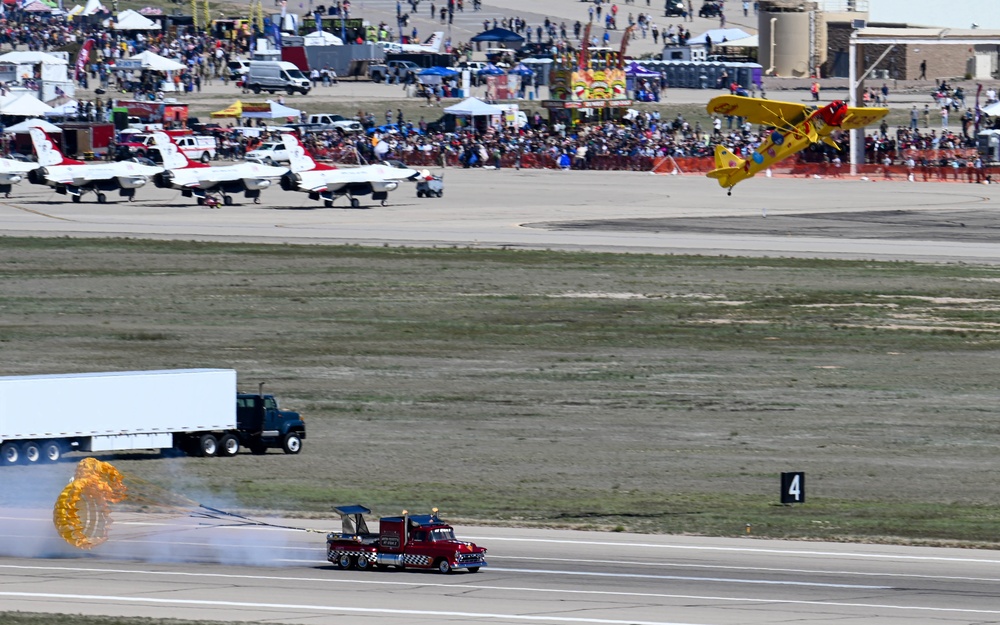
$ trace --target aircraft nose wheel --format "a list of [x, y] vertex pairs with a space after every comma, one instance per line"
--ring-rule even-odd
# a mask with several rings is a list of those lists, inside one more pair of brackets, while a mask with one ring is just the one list
[[350, 201], [350, 205], [352, 208], [356, 208], [360, 206], [360, 201], [356, 198], [351, 198]]
[[261, 203], [261, 199], [259, 197], [255, 197], [253, 201], [254, 204], [259, 204]]
[[387, 201], [386, 200], [382, 200], [381, 202], [381, 206], [383, 206], [383, 207], [387, 205]]

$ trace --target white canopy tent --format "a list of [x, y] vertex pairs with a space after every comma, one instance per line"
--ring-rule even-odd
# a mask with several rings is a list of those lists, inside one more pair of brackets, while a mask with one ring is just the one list
[[142, 68], [157, 71], [179, 71], [187, 68], [183, 64], [164, 57], [147, 50], [128, 59], [133, 61], [137, 60], [141, 62]]
[[271, 110], [262, 112], [243, 112], [241, 116], [244, 118], [251, 118], [274, 119], [292, 117], [298, 118], [301, 114], [301, 111], [284, 105], [272, 100], [267, 100]]
[[13, 94], [0, 99], [0, 115], [6, 115], [32, 117], [41, 116], [52, 110], [52, 108], [28, 93], [23, 93], [19, 94]]
[[12, 51], [0, 56], [0, 63], [5, 63], [21, 65], [35, 65], [39, 64], [56, 65], [68, 65], [68, 61], [60, 58], [53, 55], [38, 51]]
[[126, 31], [143, 31], [160, 30], [161, 28], [158, 23], [133, 10], [125, 10], [118, 14], [113, 25], [116, 30]]
[[736, 40], [728, 40], [714, 45], [717, 47], [734, 47], [759, 48], [759, 37], [756, 35]]
[[505, 112], [502, 107], [491, 105], [475, 97], [470, 97], [455, 105], [445, 108], [443, 112], [459, 116], [466, 116], [471, 117], [482, 116], [501, 115]]
[[303, 46], [310, 46], [343, 45], [344, 43], [341, 38], [331, 33], [324, 31], [314, 31], [307, 34], [303, 37]]
[[8, 127], [3, 131], [7, 133], [24, 133], [29, 132], [30, 128], [37, 127], [48, 133], [61, 133], [62, 129], [54, 124], [42, 119], [28, 119]]
[[78, 102], [75, 100], [70, 100], [60, 105], [55, 106], [51, 112], [46, 113], [46, 117], [64, 117], [75, 116], [78, 112]]

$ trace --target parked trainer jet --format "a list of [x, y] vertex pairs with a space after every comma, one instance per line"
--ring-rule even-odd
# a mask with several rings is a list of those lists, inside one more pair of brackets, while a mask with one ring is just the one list
[[155, 175], [153, 179], [156, 187], [180, 189], [184, 197], [196, 197], [199, 205], [204, 204], [207, 194], [220, 193], [224, 206], [233, 204], [232, 194], [243, 192], [246, 198], [252, 198], [255, 204], [259, 204], [261, 190], [270, 186], [272, 182], [288, 172], [287, 168], [270, 166], [247, 162], [224, 166], [210, 166], [203, 163], [193, 161], [179, 149], [172, 137], [162, 132], [154, 132], [153, 136], [163, 158], [164, 171]]
[[52, 186], [58, 194], [71, 195], [73, 202], [80, 202], [84, 192], [95, 192], [98, 203], [105, 203], [107, 199], [105, 192], [118, 190], [120, 196], [127, 198], [131, 201], [134, 197], [136, 188], [143, 186], [151, 177], [162, 171], [162, 168], [128, 161], [90, 163], [66, 158], [51, 138], [39, 128], [31, 128], [29, 131], [38, 161], [38, 167], [29, 172], [28, 177], [33, 184]]

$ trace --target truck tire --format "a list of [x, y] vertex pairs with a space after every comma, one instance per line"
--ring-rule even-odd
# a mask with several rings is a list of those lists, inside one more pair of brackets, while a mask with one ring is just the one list
[[16, 465], [21, 459], [21, 454], [20, 449], [16, 443], [11, 441], [8, 441], [0, 445], [0, 462], [4, 465]]
[[372, 564], [367, 558], [363, 556], [359, 556], [356, 560], [355, 565], [358, 570], [369, 570], [372, 568]]
[[253, 455], [261, 455], [265, 454], [267, 450], [267, 446], [261, 442], [257, 441], [249, 444], [248, 447]]
[[198, 456], [207, 457], [215, 456], [218, 451], [218, 442], [215, 436], [211, 434], [204, 434], [199, 438], [196, 450]]
[[239, 438], [231, 434], [225, 434], [219, 439], [219, 443], [218, 455], [226, 457], [230, 457], [234, 456], [238, 453], [240, 446]]
[[22, 444], [22, 451], [24, 462], [28, 464], [37, 464], [42, 458], [42, 452], [39, 443], [35, 441], [27, 441]]
[[42, 443], [41, 448], [43, 461], [50, 463], [58, 462], [62, 458], [63, 452], [63, 446], [59, 441], [49, 440]]
[[447, 559], [442, 559], [437, 562], [436, 567], [438, 571], [443, 574], [450, 574], [452, 571], [452, 567]]
[[282, 442], [282, 449], [287, 454], [298, 454], [301, 450], [302, 445], [300, 436], [294, 432], [289, 432], [284, 438]]
[[341, 553], [337, 559], [336, 565], [339, 569], [343, 570], [347, 570], [353, 568], [355, 564], [355, 559], [351, 556], [345, 553]]
[[200, 160], [203, 164], [207, 164], [211, 161], [211, 156], [208, 152], [204, 152], [201, 157]]

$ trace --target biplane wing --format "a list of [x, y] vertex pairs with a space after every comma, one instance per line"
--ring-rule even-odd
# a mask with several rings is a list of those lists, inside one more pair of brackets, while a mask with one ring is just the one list
[[801, 104], [770, 100], [765, 100], [733, 95], [723, 95], [711, 99], [706, 108], [710, 114], [731, 115], [745, 118], [753, 124], [781, 127], [797, 123], [803, 119], [813, 107]]
[[848, 107], [847, 113], [843, 121], [839, 127], [843, 130], [848, 130], [859, 129], [873, 124], [879, 121], [889, 113], [889, 108], [872, 108]]

